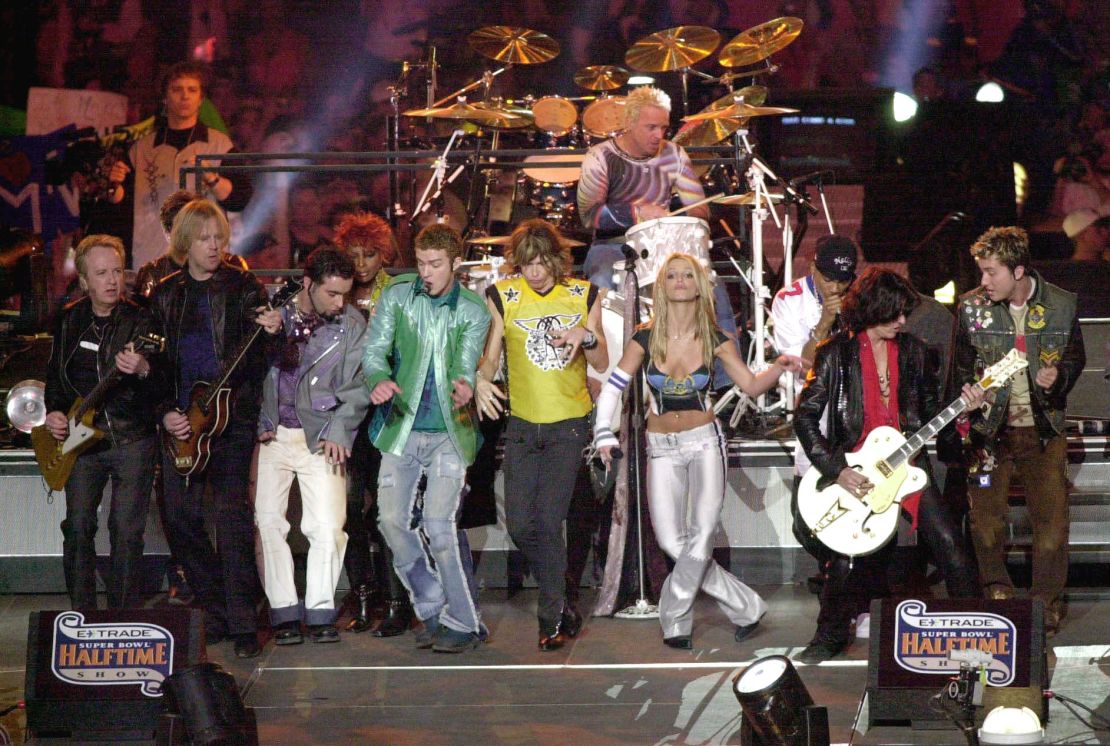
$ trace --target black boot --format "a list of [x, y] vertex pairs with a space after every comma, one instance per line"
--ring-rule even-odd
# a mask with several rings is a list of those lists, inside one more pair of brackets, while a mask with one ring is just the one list
[[353, 590], [356, 606], [354, 615], [346, 629], [358, 633], [366, 631], [372, 626], [372, 611], [375, 604], [375, 594], [370, 585], [364, 583], [357, 586]]
[[409, 630], [412, 625], [413, 615], [411, 605], [407, 601], [391, 601], [387, 603], [382, 621], [372, 630], [371, 634], [376, 637], [390, 637], [400, 635]]
[[376, 637], [390, 637], [399, 635], [409, 630], [412, 625], [414, 616], [407, 589], [397, 576], [392, 564], [393, 556], [386, 543], [382, 542], [382, 550], [377, 556], [379, 563], [375, 570], [381, 584], [381, 590], [387, 601], [382, 620], [373, 630], [371, 634]]

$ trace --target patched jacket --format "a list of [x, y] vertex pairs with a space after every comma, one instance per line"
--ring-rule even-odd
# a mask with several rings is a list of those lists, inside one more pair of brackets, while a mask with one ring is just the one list
[[477, 364], [484, 348], [490, 321], [489, 309], [479, 296], [456, 282], [446, 303], [438, 305], [424, 292], [422, 282], [416, 274], [399, 275], [383, 292], [370, 326], [363, 362], [364, 377], [370, 390], [384, 380], [392, 380], [402, 389], [390, 401], [377, 408], [370, 429], [370, 437], [381, 451], [401, 455], [413, 426], [429, 370], [434, 365], [437, 398], [449, 435], [464, 464], [472, 463], [477, 449], [476, 422], [472, 406], [455, 409], [451, 396], [453, 381], [461, 378], [474, 387]]
[[[361, 365], [366, 339], [367, 327], [363, 315], [348, 303], [338, 317], [314, 330], [302, 352], [305, 364], [299, 367], [295, 396], [296, 411], [309, 448], [314, 453], [322, 448], [320, 441], [327, 439], [349, 449], [353, 444], [358, 426], [366, 415], [369, 405], [369, 391], [361, 374]], [[271, 365], [263, 384], [263, 395], [258, 432], [276, 431], [279, 420], [278, 388], [280, 371], [277, 365]], [[289, 329], [292, 306], [288, 304], [283, 310], [284, 328]]]
[[[1043, 440], [1063, 433], [1067, 395], [1074, 386], [1086, 362], [1081, 329], [1078, 321], [1076, 295], [1046, 282], [1037, 272], [1030, 270], [1029, 274], [1036, 282], [1033, 298], [1029, 298], [1024, 331], [1028, 367], [1024, 374], [1028, 376], [1031, 404], [1038, 433]], [[985, 369], [999, 360], [1015, 347], [1016, 337], [1013, 319], [1005, 302], [993, 302], [981, 288], [962, 296], [959, 306], [954, 380], [959, 384], [977, 381]], [[972, 415], [972, 430], [981, 437], [991, 438], [1006, 420], [1011, 386], [1008, 384], [997, 390], [994, 401], [985, 414], [978, 412]], [[1057, 365], [1058, 375], [1052, 387], [1046, 390], [1034, 384], [1037, 371], [1048, 364]]]

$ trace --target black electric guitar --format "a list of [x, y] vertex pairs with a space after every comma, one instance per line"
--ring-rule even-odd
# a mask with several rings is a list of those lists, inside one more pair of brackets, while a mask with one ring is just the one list
[[[62, 442], [56, 439], [45, 424], [33, 428], [30, 435], [35, 456], [47, 485], [53, 490], [63, 490], [78, 456], [104, 437], [106, 433], [92, 424], [105, 397], [123, 376], [113, 361], [108, 372], [86, 397], [77, 397], [68, 413], [69, 434]], [[143, 354], [162, 352], [165, 344], [164, 338], [153, 333], [136, 336], [131, 342], [134, 351]]]
[[[231, 388], [226, 384], [232, 375], [263, 331], [260, 325], [245, 339], [225, 363], [213, 383], [198, 381], [192, 386], [189, 405], [184, 412], [189, 422], [190, 434], [186, 439], [180, 439], [163, 429], [162, 434], [163, 446], [172, 460], [175, 470], [183, 476], [198, 474], [206, 468], [211, 455], [211, 441], [222, 434], [229, 421]], [[269, 304], [271, 308], [280, 308], [290, 302], [302, 288], [302, 284], [290, 277], [283, 287], [275, 293]]]

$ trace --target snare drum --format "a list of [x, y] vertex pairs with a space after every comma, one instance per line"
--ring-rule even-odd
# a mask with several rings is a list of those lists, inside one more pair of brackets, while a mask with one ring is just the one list
[[608, 96], [599, 98], [588, 106], [583, 112], [582, 121], [584, 130], [591, 136], [601, 139], [608, 139], [622, 132], [625, 128], [625, 108], [626, 98], [622, 96]]
[[503, 263], [499, 261], [494, 263], [470, 262], [463, 262], [460, 266], [460, 282], [466, 287], [484, 298], [486, 289], [502, 279], [506, 279], [509, 275], [502, 274]]
[[638, 285], [642, 287], [653, 283], [667, 256], [677, 252], [686, 253], [698, 259], [706, 269], [710, 271], [710, 230], [705, 220], [688, 216], [670, 216], [643, 222], [629, 228], [625, 235], [625, 242], [633, 247], [637, 253], [636, 266]]
[[532, 106], [535, 126], [539, 129], [555, 136], [561, 136], [566, 134], [574, 128], [578, 118], [578, 110], [574, 103], [561, 96], [546, 96], [535, 101]]

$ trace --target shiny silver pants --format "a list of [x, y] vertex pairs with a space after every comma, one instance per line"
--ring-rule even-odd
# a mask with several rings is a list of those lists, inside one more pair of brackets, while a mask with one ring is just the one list
[[648, 505], [657, 539], [661, 547], [675, 562], [675, 567], [664, 583], [660, 599], [660, 619], [664, 637], [690, 635], [692, 628], [692, 607], [699, 588], [714, 598], [733, 624], [748, 625], [758, 620], [766, 612], [766, 605], [760, 596], [713, 560], [712, 553], [725, 492], [726, 465], [723, 435], [715, 422], [679, 433], [647, 433], [648, 469]]

